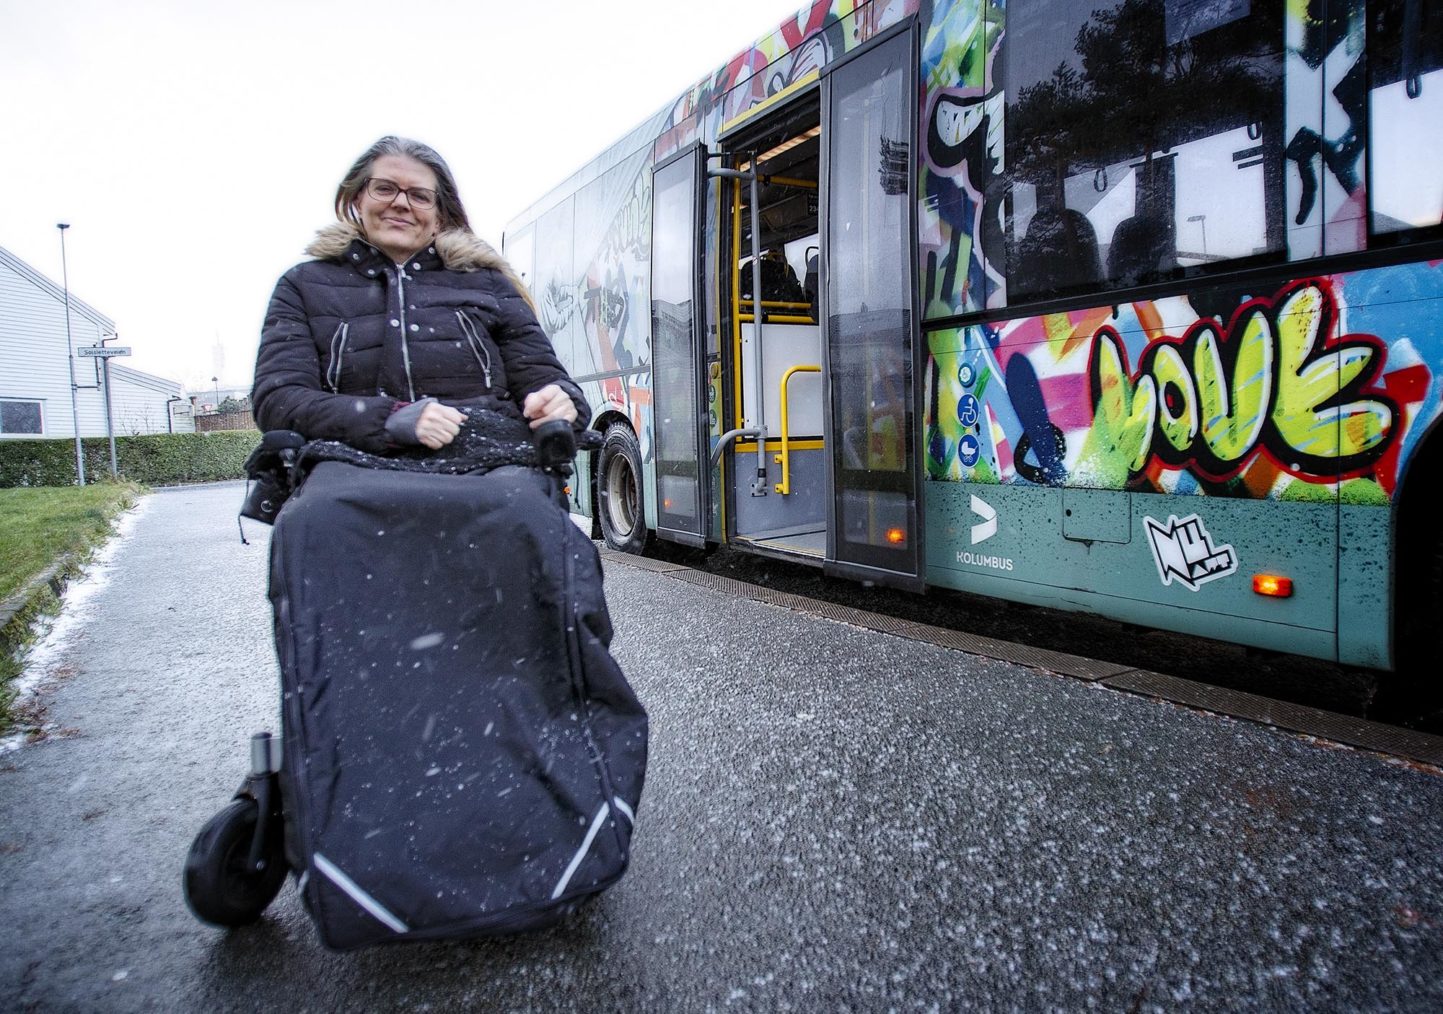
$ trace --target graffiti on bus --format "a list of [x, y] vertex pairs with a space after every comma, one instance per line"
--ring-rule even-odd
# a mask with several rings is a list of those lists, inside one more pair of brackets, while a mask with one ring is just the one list
[[650, 452], [649, 375], [646, 349], [648, 322], [636, 318], [646, 315], [647, 281], [650, 259], [650, 175], [622, 166], [615, 173], [623, 181], [630, 171], [630, 184], [617, 187], [597, 230], [583, 230], [572, 224], [571, 236], [576, 252], [591, 250], [579, 275], [566, 273], [570, 266], [552, 265], [538, 258], [541, 321], [574, 376], [599, 376], [589, 396], [597, 413], [619, 410], [629, 418], [640, 441], [644, 460]]
[[[1288, 4], [1288, 25], [1289, 93], [1318, 96], [1312, 101], [1290, 101], [1285, 105], [1287, 143], [1282, 155], [1293, 166], [1286, 178], [1289, 223], [1296, 228], [1289, 239], [1290, 256], [1295, 259], [1323, 254], [1321, 224], [1328, 224], [1328, 254], [1366, 247], [1366, 175], [1364, 163], [1368, 94], [1364, 62], [1365, 6], [1360, 0], [1327, 3]], [[1323, 93], [1330, 93], [1340, 114], [1324, 115]], [[1321, 179], [1325, 172], [1332, 182]]]
[[986, 250], [1002, 250], [1002, 233], [996, 213], [1004, 115], [1004, 97], [999, 75], [994, 73], [1003, 34], [1003, 14], [996, 3], [955, 0], [937, 0], [932, 6], [921, 56], [922, 80], [928, 85], [921, 128], [923, 158], [919, 181], [919, 215], [923, 306], [928, 317], [984, 309], [987, 291], [1001, 291], [1002, 277], [983, 255]]
[[1443, 326], [1403, 318], [1396, 295], [1422, 280], [1416, 268], [1401, 268], [1292, 282], [1265, 296], [1242, 299], [1228, 319], [1198, 314], [1185, 296], [1019, 319], [995, 327], [975, 326], [932, 334], [927, 397], [927, 466], [933, 479], [1269, 498], [1314, 498], [1339, 493], [1351, 503], [1387, 502], [1398, 484], [1403, 452], [1439, 412], [1439, 395], [1429, 366], [1443, 343]]
[[[1296, 260], [1366, 247], [1368, 90], [1363, 52], [1368, 8], [1359, 0], [1290, 3], [1274, 12], [1243, 4], [1165, 4], [1160, 0], [1118, 0], [1113, 4], [1077, 5], [1091, 13], [1081, 24], [1042, 27], [1038, 19], [1063, 5], [1005, 3], [1000, 0], [933, 0], [922, 5], [922, 102], [919, 129], [924, 156], [918, 169], [919, 281], [923, 313], [933, 319], [1008, 305], [1021, 299], [1066, 294], [1059, 279], [1099, 282], [1093, 271], [1121, 283], [1143, 270], [1124, 270], [1141, 243], [1147, 255], [1140, 263], [1158, 274], [1268, 252]], [[1031, 254], [1051, 237], [1071, 261], [1059, 276], [1038, 275]], [[1040, 79], [1027, 67], [1045, 57], [1056, 69]], [[1117, 73], [1121, 54], [1130, 62], [1128, 75]]]
[[817, 0], [676, 99], [665, 130], [654, 145], [658, 160], [699, 137], [716, 138], [722, 125], [812, 74], [918, 10], [919, 0]]

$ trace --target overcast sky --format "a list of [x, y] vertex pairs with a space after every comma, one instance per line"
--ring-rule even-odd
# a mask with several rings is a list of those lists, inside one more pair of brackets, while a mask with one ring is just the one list
[[0, 0], [0, 244], [58, 283], [62, 274], [58, 222], [67, 221], [66, 250], [71, 291], [117, 322], [120, 342], [135, 351], [126, 364], [203, 389], [218, 375], [220, 386], [248, 386], [264, 307], [277, 276], [298, 260], [315, 229], [332, 220], [331, 201], [340, 178], [360, 151], [386, 132], [412, 136], [437, 148], [455, 172], [474, 227], [496, 245], [507, 221], [618, 137], [793, 13], [801, 0], [590, 0], [314, 0]]

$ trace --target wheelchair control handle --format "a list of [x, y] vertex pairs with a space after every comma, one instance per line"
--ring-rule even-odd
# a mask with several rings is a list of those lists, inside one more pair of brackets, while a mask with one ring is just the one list
[[554, 469], [568, 465], [575, 457], [577, 449], [575, 434], [571, 423], [557, 419], [545, 423], [533, 431], [533, 441], [540, 467], [547, 469]]

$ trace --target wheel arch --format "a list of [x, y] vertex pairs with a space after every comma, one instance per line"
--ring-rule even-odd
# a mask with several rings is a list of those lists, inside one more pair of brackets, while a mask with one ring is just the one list
[[1437, 517], [1443, 499], [1443, 418], [1434, 419], [1409, 455], [1394, 494], [1394, 519], [1391, 544], [1393, 620], [1392, 628], [1394, 669], [1401, 670], [1418, 659], [1418, 652], [1428, 649], [1419, 640], [1430, 640], [1436, 646], [1439, 617], [1426, 615], [1443, 602], [1443, 529]]
[[[603, 437], [612, 424], [622, 423], [632, 430], [634, 436], [639, 436], [636, 432], [631, 420], [624, 411], [614, 407], [608, 407], [599, 413], [592, 421], [588, 428]], [[596, 512], [600, 460], [601, 456], [599, 452], [591, 452], [589, 459], [589, 480], [591, 488], [592, 503]]]

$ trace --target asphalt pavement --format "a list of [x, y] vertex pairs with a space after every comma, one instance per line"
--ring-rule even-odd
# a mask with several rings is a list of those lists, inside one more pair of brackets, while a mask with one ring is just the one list
[[627, 877], [557, 928], [512, 938], [390, 947], [339, 955], [323, 949], [289, 885], [257, 926], [225, 933], [195, 922], [180, 895], [180, 870], [192, 837], [242, 779], [249, 733], [276, 723], [278, 691], [265, 586], [267, 530], [248, 526], [249, 546], [235, 532], [239, 485], [163, 490], [149, 497], [95, 592], [71, 610], [72, 632], [43, 660], [48, 737], [0, 757], [0, 1000], [5, 1010], [115, 1011], [338, 1010], [1433, 1010], [1443, 1007], [1443, 777], [1438, 770], [747, 599], [612, 560], [606, 570], [618, 658], [652, 717], [651, 760]]

